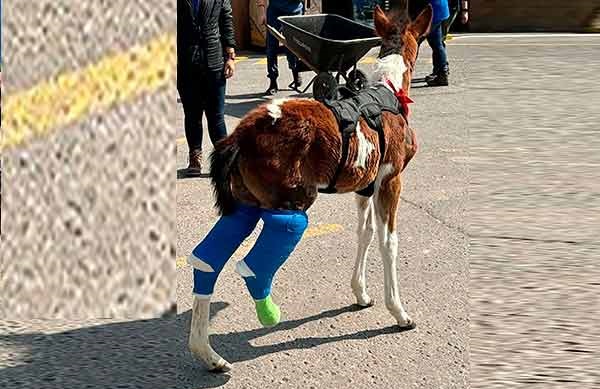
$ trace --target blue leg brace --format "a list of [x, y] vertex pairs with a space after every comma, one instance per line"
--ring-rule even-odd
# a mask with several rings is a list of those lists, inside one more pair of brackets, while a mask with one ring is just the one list
[[263, 229], [255, 244], [244, 260], [239, 262], [236, 267], [237, 271], [244, 279], [251, 295], [256, 300], [262, 300], [270, 295], [273, 276], [288, 258], [300, 240], [308, 225], [308, 217], [304, 211], [291, 211], [267, 210], [263, 209], [260, 216], [264, 223]]
[[188, 263], [194, 268], [194, 294], [202, 296], [210, 296], [214, 291], [214, 287], [219, 274], [228, 260], [245, 239], [249, 236], [256, 226], [261, 215], [261, 208], [239, 205], [234, 213], [230, 215], [221, 217], [209, 233], [202, 242], [198, 244], [188, 259]]

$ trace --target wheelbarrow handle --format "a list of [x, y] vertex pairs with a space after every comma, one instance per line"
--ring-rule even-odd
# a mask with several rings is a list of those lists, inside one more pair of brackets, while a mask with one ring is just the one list
[[267, 24], [267, 26], [268, 30], [272, 33], [281, 44], [286, 45], [286, 38], [282, 35], [280, 31], [273, 27]]

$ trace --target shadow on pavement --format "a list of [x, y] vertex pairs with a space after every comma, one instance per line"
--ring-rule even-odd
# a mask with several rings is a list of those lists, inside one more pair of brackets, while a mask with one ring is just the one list
[[181, 168], [177, 170], [177, 180], [182, 179], [203, 178], [210, 178], [210, 175], [207, 173], [195, 174], [191, 174], [189, 173], [187, 168]]
[[[154, 389], [176, 388], [177, 351], [181, 343], [182, 333], [175, 317], [104, 324], [49, 334], [45, 333], [4, 333], [0, 335], [0, 349], [9, 350], [8, 359], [1, 362], [0, 375], [0, 387], [15, 389], [57, 389], [137, 388]], [[44, 323], [52, 331], [52, 320]]]
[[[263, 96], [262, 93], [254, 93], [250, 94], [230, 95], [226, 96], [225, 109], [225, 114], [232, 117], [241, 118], [245, 115], [251, 110], [261, 104], [270, 100], [269, 98]], [[234, 102], [230, 102], [238, 100], [245, 100], [247, 101]]]
[[[0, 363], [0, 387], [15, 389], [27, 388], [44, 389], [56, 388], [69, 389], [125, 388], [164, 389], [183, 387], [190, 383], [195, 388], [214, 388], [222, 385], [230, 379], [229, 375], [208, 373], [200, 362], [194, 360], [187, 348], [187, 340], [191, 311], [176, 316], [124, 322], [114, 322], [59, 332], [52, 328], [52, 320], [43, 324], [55, 333], [22, 333], [14, 322], [5, 322], [0, 337], [0, 347], [8, 357]], [[275, 328], [267, 329], [262, 328], [246, 331], [211, 335], [212, 346], [224, 357], [233, 363], [252, 360], [267, 355], [293, 349], [306, 349], [329, 343], [355, 339], [365, 339], [399, 332], [394, 326], [329, 337], [312, 337], [296, 339], [273, 345], [255, 347], [250, 344], [251, 340], [273, 332], [290, 330], [312, 321], [333, 317], [360, 309], [354, 305], [322, 312], [309, 317], [284, 322]], [[214, 302], [211, 307], [212, 318], [229, 305], [224, 302]]]
[[[247, 361], [268, 355], [295, 349], [307, 349], [330, 343], [349, 340], [368, 339], [382, 335], [391, 334], [396, 334], [403, 331], [396, 326], [360, 331], [355, 333], [329, 337], [315, 337], [299, 338], [286, 342], [265, 346], [252, 346], [249, 341], [274, 332], [291, 330], [304, 324], [326, 318], [332, 318], [345, 313], [357, 311], [364, 308], [352, 305], [336, 309], [325, 311], [318, 314], [301, 319], [286, 321], [273, 328], [263, 328], [246, 331], [211, 335], [211, 345], [219, 354], [232, 363]], [[200, 368], [183, 368], [178, 371], [180, 378], [197, 387], [213, 387], [211, 386], [201, 386], [207, 383], [214, 384], [228, 375], [213, 374], [202, 368], [200, 362], [193, 361], [194, 365]], [[191, 310], [179, 315], [187, 332], [191, 318]], [[184, 349], [183, 364], [189, 364], [193, 357], [188, 351]], [[235, 373], [235, 364], [232, 372]]]

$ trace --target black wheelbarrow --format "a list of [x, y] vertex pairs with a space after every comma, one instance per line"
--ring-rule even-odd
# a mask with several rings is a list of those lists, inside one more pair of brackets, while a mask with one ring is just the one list
[[372, 28], [343, 17], [331, 14], [322, 14], [318, 15], [284, 16], [279, 18], [282, 27], [280, 32], [271, 26], [267, 26], [270, 32], [301, 61], [298, 71], [313, 71], [317, 74], [304, 89], [299, 92], [304, 93], [313, 85], [313, 95], [316, 100], [336, 99], [342, 78], [345, 82], [346, 86], [355, 91], [360, 91], [368, 86], [368, 78], [366, 74], [357, 68], [358, 61], [367, 54], [370, 49], [380, 45], [381, 41]]

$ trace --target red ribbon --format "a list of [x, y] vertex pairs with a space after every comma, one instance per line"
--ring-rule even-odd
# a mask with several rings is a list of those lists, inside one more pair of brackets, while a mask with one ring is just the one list
[[406, 93], [402, 88], [398, 90], [397, 91], [395, 87], [393, 84], [390, 80], [387, 80], [387, 84], [389, 85], [399, 102], [406, 117], [408, 117], [410, 113], [410, 110], [408, 104], [413, 103], [415, 102], [406, 94]]

